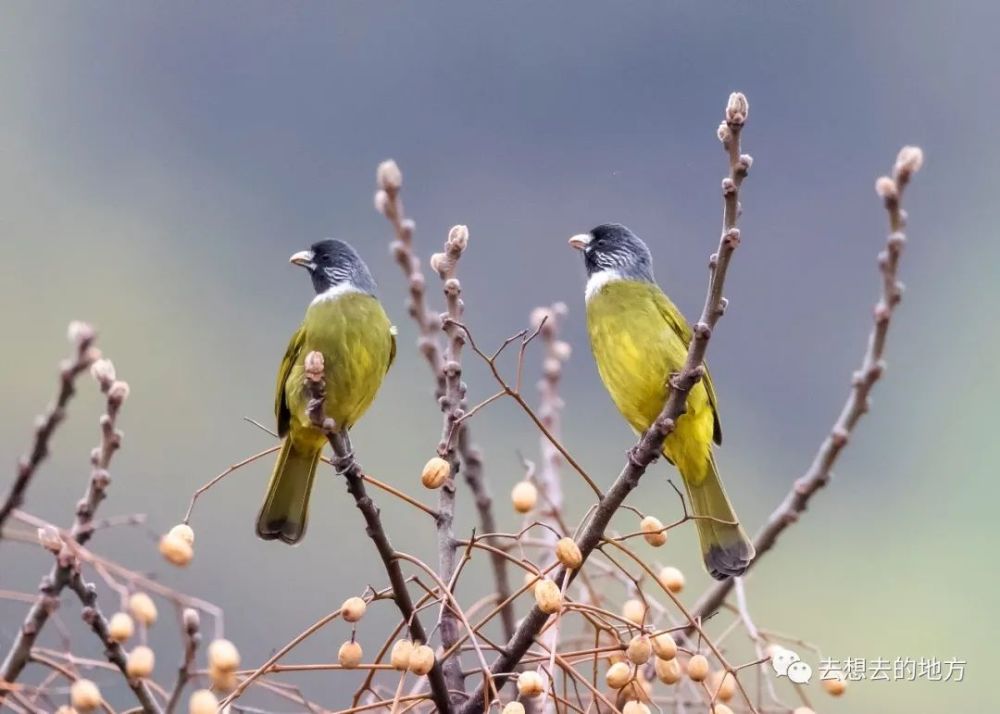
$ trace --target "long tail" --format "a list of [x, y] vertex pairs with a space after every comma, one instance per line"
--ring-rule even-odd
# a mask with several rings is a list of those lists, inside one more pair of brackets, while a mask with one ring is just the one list
[[697, 518], [696, 522], [704, 563], [711, 576], [718, 580], [741, 575], [746, 571], [755, 554], [755, 550], [749, 538], [741, 526], [723, 487], [714, 460], [710, 456], [705, 474], [697, 474], [702, 478], [689, 478], [682, 473], [693, 515], [711, 518]]
[[266, 497], [257, 519], [256, 530], [258, 537], [267, 540], [279, 539], [286, 543], [295, 544], [303, 537], [306, 527], [309, 499], [321, 449], [305, 452], [297, 448], [289, 436], [284, 442], [268, 486]]

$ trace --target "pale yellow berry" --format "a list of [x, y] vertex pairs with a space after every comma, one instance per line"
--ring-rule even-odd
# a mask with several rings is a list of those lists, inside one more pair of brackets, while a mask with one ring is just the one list
[[531, 571], [526, 571], [524, 575], [524, 583], [526, 587], [533, 588], [536, 583], [538, 582], [541, 577], [541, 574]]
[[709, 663], [706, 657], [700, 654], [695, 654], [688, 660], [687, 667], [687, 673], [689, 678], [696, 682], [701, 682], [705, 680], [709, 673]]
[[341, 612], [344, 620], [350, 623], [354, 623], [360, 621], [366, 612], [367, 606], [366, 602], [362, 598], [354, 596], [349, 598], [342, 603]]
[[814, 710], [805, 706], [801, 706], [794, 709], [793, 714], [815, 714]]
[[711, 708], [710, 714], [734, 714], [730, 707], [725, 704], [717, 702]]
[[155, 662], [155, 655], [152, 649], [147, 646], [140, 645], [136, 647], [128, 654], [126, 664], [126, 672], [130, 678], [144, 678], [149, 677], [154, 668]]
[[361, 646], [356, 641], [350, 640], [344, 642], [338, 650], [338, 660], [341, 666], [347, 669], [356, 668], [362, 661], [363, 654]]
[[622, 714], [650, 714], [650, 708], [645, 704], [637, 700], [633, 700], [625, 703], [622, 709]]
[[446, 482], [450, 475], [451, 469], [449, 462], [440, 457], [436, 456], [427, 461], [421, 473], [421, 481], [424, 486], [429, 489], [435, 489], [439, 488]]
[[71, 703], [73, 707], [80, 712], [88, 713], [97, 709], [101, 704], [102, 700], [99, 688], [94, 682], [88, 679], [77, 679], [71, 686], [70, 693]]
[[177, 534], [169, 533], [162, 537], [159, 543], [159, 550], [162, 556], [170, 563], [176, 566], [183, 567], [189, 564], [193, 558], [193, 549], [190, 543]]
[[140, 623], [146, 626], [150, 626], [155, 623], [157, 616], [157, 609], [155, 603], [149, 595], [143, 592], [137, 592], [132, 595], [129, 600], [129, 610], [132, 616]]
[[514, 508], [517, 512], [524, 514], [529, 512], [536, 506], [538, 495], [537, 487], [529, 481], [521, 481], [514, 486], [511, 493], [511, 497]]
[[70, 706], [66, 705], [62, 705], [55, 710], [55, 714], [77, 714], [76, 710]]
[[660, 582], [666, 589], [675, 594], [679, 593], [683, 590], [685, 583], [685, 579], [683, 573], [677, 568], [672, 566], [668, 566], [661, 569], [658, 578]]
[[110, 618], [108, 626], [109, 635], [112, 640], [121, 643], [125, 642], [133, 636], [134, 632], [134, 621], [126, 612], [117, 612]]
[[646, 663], [649, 659], [652, 653], [652, 645], [650, 639], [643, 635], [637, 635], [630, 641], [626, 650], [626, 656], [633, 664], [640, 665]]
[[171, 528], [168, 535], [179, 537], [186, 541], [189, 545], [193, 546], [195, 537], [193, 529], [187, 523], [180, 523]]
[[633, 676], [632, 669], [626, 662], [617, 662], [608, 669], [606, 675], [606, 681], [609, 687], [616, 689], [621, 689], [632, 680]]
[[216, 639], [209, 644], [208, 651], [208, 658], [209, 666], [221, 672], [230, 672], [234, 671], [239, 667], [240, 661], [240, 656], [238, 651], [234, 644], [228, 640], [224, 639]]
[[505, 705], [502, 710], [502, 714], [525, 714], [525, 708], [520, 702], [512, 701]]
[[630, 622], [636, 625], [642, 625], [646, 611], [646, 606], [641, 600], [632, 598], [625, 601], [623, 605], [622, 612], [623, 617]]
[[536, 671], [530, 670], [521, 673], [518, 677], [517, 682], [517, 687], [521, 696], [528, 697], [535, 697], [541, 694], [545, 688], [544, 682], [541, 676]]
[[547, 614], [552, 614], [558, 612], [562, 605], [562, 595], [558, 586], [553, 580], [545, 578], [538, 581], [534, 588], [534, 595], [536, 603], [541, 611]]
[[237, 678], [234, 670], [222, 670], [211, 665], [208, 670], [212, 685], [217, 691], [227, 692], [236, 688], [237, 684]]
[[428, 674], [433, 668], [435, 661], [435, 655], [433, 650], [426, 644], [413, 647], [409, 662], [409, 671], [418, 676], [422, 676]]
[[677, 646], [675, 640], [669, 632], [663, 632], [651, 638], [652, 647], [655, 654], [658, 658], [665, 660], [671, 660], [675, 658], [677, 653]]
[[654, 662], [654, 666], [657, 677], [661, 682], [669, 685], [676, 684], [681, 678], [682, 674], [680, 666], [676, 658], [667, 660], [657, 657]]
[[390, 662], [393, 668], [399, 671], [404, 671], [409, 668], [411, 656], [414, 648], [412, 643], [406, 639], [400, 639], [395, 642], [392, 648], [390, 656]]
[[837, 697], [842, 696], [846, 690], [847, 686], [847, 682], [843, 674], [838, 671], [832, 671], [821, 680], [823, 688], [826, 692], [832, 696]]
[[583, 561], [582, 553], [573, 539], [568, 537], [563, 537], [557, 542], [555, 548], [555, 554], [560, 563], [568, 569], [574, 570], [580, 567]]
[[665, 525], [657, 518], [653, 516], [645, 516], [640, 523], [640, 529], [644, 535], [644, 539], [651, 545], [658, 548], [667, 542], [667, 531], [663, 530]]
[[735, 694], [736, 688], [736, 680], [732, 674], [723, 670], [716, 670], [711, 673], [708, 682], [709, 693], [715, 698], [724, 702], [729, 702]]
[[188, 703], [189, 714], [215, 714], [218, 709], [219, 701], [210, 689], [201, 689], [192, 693]]

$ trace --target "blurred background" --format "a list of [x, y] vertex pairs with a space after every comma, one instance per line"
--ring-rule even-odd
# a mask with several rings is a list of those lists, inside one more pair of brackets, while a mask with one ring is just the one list
[[[726, 287], [731, 306], [709, 350], [727, 439], [717, 458], [741, 517], [754, 532], [807, 464], [841, 407], [868, 333], [886, 221], [872, 186], [904, 143], [921, 144], [928, 159], [906, 200], [911, 222], [902, 275], [908, 290], [890, 335], [888, 371], [831, 485], [747, 581], [757, 624], [816, 643], [829, 658], [948, 658], [968, 661], [964, 682], [857, 682], [840, 702], [811, 687], [818, 712], [954, 710], [986, 700], [993, 653], [988, 632], [999, 580], [995, 566], [998, 442], [992, 434], [1000, 376], [995, 170], [1000, 158], [995, 132], [998, 4], [884, 1], [877, 3], [331, 3], [7, 3], [0, 29], [0, 312], [2, 324], [0, 451], [11, 475], [37, 414], [51, 397], [70, 319], [89, 319], [133, 393], [120, 420], [126, 436], [103, 515], [145, 513], [156, 532], [180, 521], [193, 489], [230, 464], [273, 443], [243, 416], [271, 424], [275, 369], [312, 293], [305, 275], [287, 264], [288, 255], [327, 235], [350, 240], [368, 261], [399, 332], [400, 354], [372, 410], [354, 431], [354, 445], [370, 473], [412, 491], [440, 433], [440, 418], [405, 309], [405, 285], [388, 251], [390, 228], [372, 207], [375, 165], [392, 156], [404, 171], [404, 197], [424, 258], [439, 248], [451, 224], [468, 223], [472, 241], [461, 266], [468, 322], [485, 346], [525, 327], [532, 307], [562, 299], [570, 306], [564, 336], [576, 349], [564, 375], [565, 442], [591, 473], [610, 483], [633, 439], [600, 384], [585, 341], [582, 261], [566, 247], [567, 236], [606, 221], [624, 221], [652, 246], [659, 281], [690, 318], [699, 311], [720, 221], [719, 183], [726, 167], [715, 133], [729, 91], [743, 90], [752, 104], [743, 147], [756, 158], [744, 194], [743, 242]], [[272, 463], [266, 458], [210, 491], [195, 513], [196, 558], [183, 572], [163, 564], [143, 531], [103, 531], [93, 547], [225, 608], [227, 630], [252, 665], [348, 596], [384, 580], [356, 510], [334, 477], [318, 479], [309, 535], [297, 549], [258, 541], [252, 526]], [[28, 510], [67, 525], [85, 484], [100, 402], [88, 379], [29, 494]], [[506, 495], [522, 474], [517, 449], [535, 458], [538, 435], [514, 405], [501, 401], [473, 421], [503, 528], [519, 524]], [[50, 559], [35, 548], [0, 541], [0, 588], [32, 592]], [[413, 512], [379, 498], [391, 535], [433, 560], [433, 529]], [[708, 581], [697, 561], [693, 532], [684, 531], [650, 558], [685, 569], [690, 603]], [[632, 497], [665, 520], [678, 514], [661, 463]], [[332, 706], [343, 702], [356, 678], [320, 674], [298, 678], [305, 692]], [[342, 622], [315, 636], [291, 661], [331, 660], [348, 631]], [[388, 605], [373, 608], [359, 635], [369, 648], [395, 615]], [[0, 600], [0, 641], [5, 648], [23, 616], [24, 604]], [[153, 634], [164, 672], [173, 667], [177, 633], [169, 626]], [[495, 385], [470, 355], [467, 376], [472, 400], [490, 394]], [[590, 501], [568, 471], [568, 517], [576, 523]], [[474, 511], [462, 488], [458, 533], [474, 526]], [[530, 386], [538, 374], [538, 351], [529, 355]], [[62, 617], [76, 623], [77, 607], [66, 600]], [[97, 653], [87, 635], [77, 636], [78, 649]]]

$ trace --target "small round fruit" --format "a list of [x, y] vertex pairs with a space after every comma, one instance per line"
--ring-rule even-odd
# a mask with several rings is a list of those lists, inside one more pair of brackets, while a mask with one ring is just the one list
[[525, 708], [520, 702], [512, 701], [505, 705], [502, 710], [502, 714], [525, 714]]
[[392, 648], [390, 656], [390, 662], [393, 668], [399, 671], [404, 671], [408, 669], [410, 665], [410, 661], [414, 648], [412, 642], [406, 639], [400, 639], [395, 642]]
[[815, 714], [814, 710], [808, 707], [802, 706], [796, 708], [793, 712], [793, 714]]
[[677, 654], [677, 643], [669, 632], [663, 632], [651, 638], [652, 647], [656, 657], [665, 660], [671, 660], [675, 658]]
[[356, 641], [350, 640], [343, 643], [338, 651], [338, 660], [341, 666], [347, 669], [351, 669], [355, 668], [361, 663], [363, 655], [361, 646]]
[[421, 481], [424, 486], [429, 489], [436, 489], [441, 487], [447, 480], [451, 472], [451, 467], [448, 461], [440, 457], [436, 456], [426, 462], [421, 474]]
[[213, 687], [220, 692], [229, 692], [236, 688], [238, 683], [235, 671], [231, 670], [224, 671], [212, 666], [208, 668], [209, 676]]
[[108, 629], [110, 638], [116, 642], [123, 643], [132, 637], [134, 633], [134, 622], [131, 616], [124, 612], [117, 612], [109, 619]]
[[608, 669], [606, 675], [606, 681], [609, 687], [616, 689], [621, 689], [632, 680], [633, 676], [632, 668], [626, 662], [617, 662]]
[[361, 620], [365, 613], [367, 608], [366, 602], [362, 598], [354, 596], [349, 598], [342, 603], [341, 612], [344, 620], [350, 623], [355, 623]]
[[183, 567], [189, 564], [193, 558], [193, 549], [190, 543], [178, 535], [168, 533], [162, 537], [159, 543], [159, 550], [162, 556], [170, 563], [179, 567]]
[[675, 594], [679, 593], [683, 590], [685, 583], [685, 578], [681, 570], [672, 566], [667, 566], [661, 569], [658, 578], [660, 582], [666, 589]]
[[146, 626], [150, 626], [155, 623], [157, 616], [157, 609], [155, 603], [149, 595], [143, 592], [136, 592], [130, 597], [128, 607], [131, 614], [137, 621]]
[[536, 671], [530, 670], [521, 673], [518, 677], [517, 682], [517, 687], [521, 696], [528, 697], [535, 697], [541, 694], [545, 688], [543, 679]]
[[711, 708], [711, 714], [734, 714], [730, 707], [723, 703], [717, 702]]
[[667, 542], [667, 531], [664, 530], [664, 524], [657, 518], [653, 516], [645, 516], [640, 523], [640, 529], [643, 533], [644, 539], [651, 545], [658, 548]]
[[126, 673], [131, 678], [145, 678], [150, 676], [154, 668], [155, 662], [155, 655], [152, 649], [147, 646], [139, 645], [128, 654], [126, 664]]
[[71, 685], [70, 694], [71, 704], [73, 708], [80, 712], [91, 712], [97, 709], [101, 704], [102, 700], [99, 688], [94, 682], [88, 679], [78, 679]]
[[646, 606], [641, 600], [632, 598], [625, 601], [623, 605], [622, 612], [623, 617], [630, 622], [636, 625], [641, 625], [644, 619], [646, 610]]
[[649, 659], [652, 654], [652, 645], [650, 639], [643, 635], [637, 635], [630, 641], [626, 650], [626, 656], [632, 663], [638, 665], [645, 664]]
[[181, 523], [172, 527], [168, 533], [168, 535], [178, 537], [186, 541], [189, 545], [193, 546], [195, 537], [193, 529], [187, 523]]
[[537, 582], [534, 588], [534, 596], [539, 609], [544, 613], [549, 614], [553, 614], [559, 611], [562, 605], [562, 595], [558, 586], [552, 579], [544, 578]]
[[414, 647], [411, 653], [409, 664], [409, 668], [410, 672], [418, 676], [422, 676], [428, 674], [433, 668], [435, 661], [435, 654], [431, 647], [424, 645], [420, 645]]
[[557, 542], [555, 548], [555, 554], [560, 563], [568, 569], [573, 570], [579, 568], [583, 561], [582, 553], [573, 539], [568, 537], [563, 537]]
[[669, 685], [675, 684], [680, 681], [682, 674], [679, 662], [676, 658], [665, 660], [667, 659], [656, 658], [654, 662], [654, 668], [658, 679], [662, 682]]
[[827, 677], [821, 680], [822, 685], [825, 691], [832, 696], [837, 697], [841, 696], [845, 693], [847, 686], [847, 682], [843, 674], [839, 672], [831, 672]]
[[633, 700], [625, 703], [622, 709], [622, 714], [650, 714], [650, 710], [648, 706], [640, 701]]
[[221, 672], [230, 672], [234, 671], [239, 667], [240, 661], [240, 656], [238, 651], [234, 644], [230, 641], [225, 639], [216, 639], [209, 644], [208, 651], [208, 661], [210, 667]]
[[513, 505], [516, 511], [523, 514], [530, 512], [536, 506], [538, 495], [537, 487], [529, 481], [521, 481], [514, 486], [511, 493], [511, 497]]
[[687, 667], [687, 673], [689, 678], [696, 682], [701, 682], [705, 680], [709, 673], [709, 663], [706, 657], [700, 654], [695, 654], [688, 660]]
[[718, 700], [725, 702], [729, 702], [735, 694], [736, 688], [736, 680], [732, 674], [723, 670], [716, 670], [711, 673], [708, 682], [709, 693]]
[[192, 693], [189, 702], [189, 714], [215, 714], [218, 709], [219, 701], [210, 689], [201, 689]]

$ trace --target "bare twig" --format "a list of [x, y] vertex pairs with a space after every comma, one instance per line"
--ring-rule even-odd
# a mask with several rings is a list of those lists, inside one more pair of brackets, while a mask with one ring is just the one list
[[[627, 464], [598, 505], [575, 541], [585, 561], [602, 539], [604, 532], [612, 517], [638, 483], [648, 466], [660, 456], [664, 440], [673, 430], [677, 419], [685, 412], [687, 396], [704, 374], [703, 362], [713, 328], [725, 309], [724, 282], [731, 257], [740, 241], [740, 232], [735, 226], [739, 212], [738, 192], [751, 164], [751, 157], [740, 154], [740, 135], [748, 113], [748, 102], [742, 94], [735, 93], [730, 96], [726, 109], [726, 118], [720, 129], [720, 139], [730, 158], [730, 175], [723, 182], [724, 211], [723, 228], [718, 249], [709, 262], [709, 283], [705, 302], [700, 319], [694, 326], [693, 335], [683, 368], [671, 381], [668, 398], [660, 414], [629, 452]], [[523, 621], [491, 668], [498, 688], [503, 685], [549, 617], [535, 606]], [[460, 714], [471, 714], [484, 710], [484, 688], [480, 687], [460, 710]], [[573, 579], [573, 574], [561, 568], [554, 579], [561, 587], [566, 577]]]
[[184, 640], [184, 652], [182, 660], [179, 666], [176, 681], [164, 709], [165, 714], [172, 714], [180, 700], [181, 695], [192, 674], [191, 669], [194, 664], [198, 646], [201, 640], [200, 627], [200, 619], [197, 611], [188, 607], [182, 613], [181, 617]]
[[[881, 177], [876, 183], [876, 190], [884, 202], [888, 215], [890, 229], [885, 249], [878, 254], [878, 265], [882, 280], [881, 295], [873, 311], [874, 323], [860, 367], [852, 376], [850, 393], [831, 431], [821, 444], [808, 470], [794, 482], [791, 489], [755, 537], [756, 559], [773, 548], [781, 534], [796, 521], [805, 510], [814, 494], [829, 482], [834, 464], [847, 443], [856, 424], [868, 410], [870, 392], [885, 370], [884, 353], [887, 334], [892, 316], [902, 297], [902, 285], [897, 278], [899, 262], [905, 243], [905, 213], [900, 206], [903, 193], [914, 173], [921, 168], [923, 157], [920, 148], [907, 146], [899, 152], [891, 177]], [[694, 609], [695, 614], [704, 616], [718, 609], [733, 587], [733, 581], [723, 581], [716, 584], [699, 599]]]
[[66, 407], [75, 393], [76, 378], [100, 357], [100, 352], [93, 345], [97, 334], [89, 324], [74, 321], [69, 327], [69, 337], [75, 348], [74, 356], [60, 363], [59, 378], [59, 388], [55, 401], [36, 419], [33, 442], [28, 452], [19, 459], [15, 479], [5, 499], [0, 505], [0, 530], [13, 511], [21, 506], [29, 484], [38, 467], [49, 453], [49, 442], [54, 431], [66, 416]]

